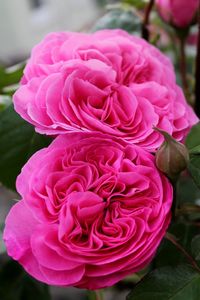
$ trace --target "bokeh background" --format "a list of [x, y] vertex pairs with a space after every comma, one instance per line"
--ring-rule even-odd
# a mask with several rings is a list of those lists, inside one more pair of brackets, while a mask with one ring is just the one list
[[6, 64], [11, 64], [22, 60], [28, 56], [32, 47], [43, 38], [45, 34], [52, 31], [67, 30], [77, 31], [87, 29], [95, 20], [100, 15], [103, 1], [93, 0], [0, 0], [0, 62]]

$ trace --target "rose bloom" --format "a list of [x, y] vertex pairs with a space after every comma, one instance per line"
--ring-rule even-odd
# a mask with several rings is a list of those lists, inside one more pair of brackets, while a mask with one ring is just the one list
[[9, 255], [19, 262], [27, 272], [37, 279], [51, 285], [68, 286], [72, 285], [80, 288], [97, 289], [113, 285], [127, 275], [142, 269], [151, 261], [159, 244], [165, 233], [171, 218], [170, 210], [172, 202], [172, 187], [167, 178], [156, 169], [154, 161], [154, 156], [137, 146], [129, 144], [120, 139], [113, 140], [108, 136], [99, 134], [95, 136], [85, 133], [75, 133], [58, 136], [49, 147], [41, 150], [34, 154], [23, 168], [21, 173], [17, 179], [17, 189], [22, 198], [11, 210], [7, 218], [4, 233], [4, 239]]
[[155, 151], [163, 141], [163, 137], [152, 129], [153, 125], [166, 131], [178, 140], [182, 141], [193, 124], [197, 122], [197, 118], [186, 102], [182, 91], [176, 84], [174, 71], [169, 59], [157, 49], [138, 37], [134, 37], [121, 30], [105, 30], [90, 34], [63, 32], [49, 34], [42, 42], [33, 49], [30, 59], [25, 69], [20, 87], [14, 96], [14, 105], [16, 110], [22, 117], [35, 126], [37, 132], [53, 135], [82, 131], [88, 132], [97, 131], [125, 139], [131, 143], [137, 144], [150, 151]]
[[156, 4], [160, 15], [165, 22], [170, 23], [175, 26], [181, 28], [183, 28], [189, 26], [194, 20], [195, 16], [196, 16], [199, 4], [199, 0], [156, 0]]

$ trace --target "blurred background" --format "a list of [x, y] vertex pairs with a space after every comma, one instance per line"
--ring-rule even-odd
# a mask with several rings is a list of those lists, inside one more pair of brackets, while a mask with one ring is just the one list
[[53, 31], [66, 30], [77, 31], [87, 29], [101, 13], [103, 2], [102, 0], [0, 0], [0, 60], [1, 64], [9, 65], [22, 60], [29, 55], [31, 48], [37, 43], [49, 32]]

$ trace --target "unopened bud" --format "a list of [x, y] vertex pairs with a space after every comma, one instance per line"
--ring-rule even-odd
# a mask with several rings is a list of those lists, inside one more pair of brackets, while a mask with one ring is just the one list
[[181, 143], [176, 141], [175, 139], [166, 132], [158, 128], [153, 128], [157, 131], [163, 135], [165, 140], [160, 147], [156, 153], [156, 164], [159, 170], [166, 174], [170, 179], [176, 179], [181, 172], [186, 168], [189, 160], [189, 154], [187, 149], [185, 145]]
[[167, 23], [172, 25], [176, 28], [179, 28], [184, 29], [188, 27], [197, 21], [197, 15], [199, 4], [199, 0], [169, 0], [165, 1], [161, 0], [157, 0], [155, 1], [158, 12], [162, 19]]

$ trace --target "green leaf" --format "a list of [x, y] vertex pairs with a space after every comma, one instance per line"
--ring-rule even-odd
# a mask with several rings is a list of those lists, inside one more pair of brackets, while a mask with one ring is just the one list
[[36, 300], [34, 299], [41, 300], [51, 300], [50, 295], [48, 290], [48, 286], [44, 284], [37, 281], [29, 276], [20, 266], [17, 262], [9, 260], [4, 263], [0, 270], [0, 299], [3, 300]]
[[36, 300], [34, 299], [41, 300], [47, 300], [51, 299], [48, 288], [48, 286], [37, 281], [27, 275], [28, 276], [24, 276], [23, 284], [23, 288], [22, 288], [20, 300], [22, 299], [27, 300]]
[[190, 151], [190, 153], [200, 153], [200, 121], [199, 123], [193, 126], [188, 135], [186, 139], [186, 145], [187, 147]]
[[143, 278], [127, 297], [127, 300], [199, 300], [200, 294], [200, 274], [196, 271], [189, 265], [179, 265], [175, 267], [164, 267], [153, 271]]
[[177, 189], [176, 194], [177, 200], [179, 205], [186, 204], [196, 204], [196, 201], [200, 199], [200, 191], [196, 185], [191, 177], [185, 174], [182, 174], [184, 175], [180, 177], [177, 183]]
[[200, 121], [199, 123], [192, 127], [192, 128], [186, 139], [186, 146], [188, 147], [190, 154], [190, 161], [188, 167], [188, 169], [194, 181], [199, 188], [200, 188], [200, 145]]
[[191, 154], [200, 154], [200, 145], [197, 146], [193, 148], [188, 152]]
[[25, 65], [24, 63], [20, 64], [19, 64], [10, 68], [4, 69], [4, 68], [0, 66], [0, 91], [2, 91], [5, 87], [19, 83], [20, 80], [23, 74], [23, 70]]
[[0, 224], [0, 255], [6, 251], [6, 250], [3, 240], [3, 226], [4, 228], [3, 224]]
[[19, 174], [22, 167], [31, 155], [36, 151], [40, 149], [49, 145], [52, 139], [48, 137], [35, 133], [34, 128], [20, 117], [14, 110], [12, 105], [0, 113], [0, 177], [0, 181], [6, 186], [14, 190], [15, 188], [15, 183], [17, 175]]
[[128, 4], [133, 6], [134, 7], [138, 9], [144, 9], [147, 4], [146, 1], [142, 0], [122, 0], [122, 3]]
[[190, 173], [194, 181], [199, 188], [200, 188], [200, 155], [192, 155], [191, 154], [190, 159], [188, 166], [189, 173]]
[[141, 28], [141, 21], [139, 17], [131, 11], [125, 10], [119, 8], [119, 9], [112, 10], [110, 11], [97, 21], [97, 22], [93, 28], [93, 32], [94, 31], [102, 29], [114, 29], [119, 28], [125, 30], [130, 33], [133, 33], [140, 32]]
[[194, 258], [198, 261], [200, 261], [200, 235], [195, 236], [192, 240], [191, 245], [191, 247], [192, 253]]
[[8, 95], [0, 95], [0, 112], [2, 111], [9, 106], [12, 102], [12, 100], [10, 96]]
[[[164, 238], [157, 252], [157, 254], [154, 260], [154, 266], [157, 268], [170, 265], [171, 266], [175, 266], [178, 264], [187, 263], [188, 261], [184, 255], [168, 240]], [[168, 232], [175, 236], [179, 244], [191, 255], [191, 242], [193, 237], [198, 234], [199, 230], [196, 226], [183, 223], [172, 223], [169, 228]]]
[[5, 244], [4, 246], [3, 239], [3, 234], [0, 230], [0, 254], [7, 252], [6, 251]]

